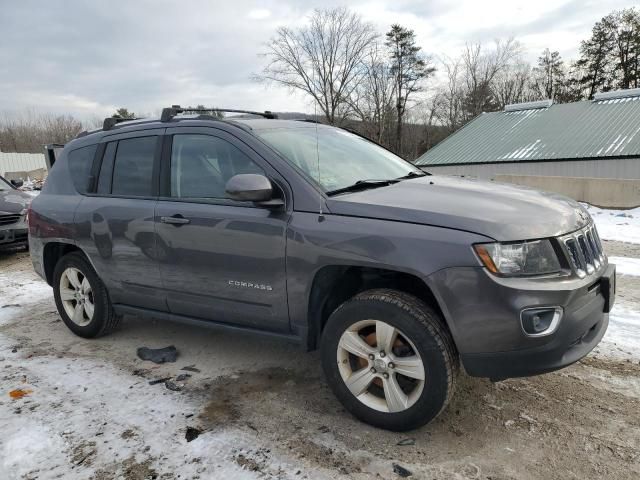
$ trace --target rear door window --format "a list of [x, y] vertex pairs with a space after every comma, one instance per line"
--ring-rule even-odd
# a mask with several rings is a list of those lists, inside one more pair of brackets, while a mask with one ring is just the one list
[[118, 142], [113, 169], [111, 194], [115, 195], [130, 196], [153, 196], [153, 169], [157, 140], [157, 136], [123, 139]]
[[97, 146], [98, 145], [92, 145], [76, 149], [70, 152], [68, 156], [68, 164], [72, 180], [77, 191], [83, 194], [88, 191], [89, 178]]

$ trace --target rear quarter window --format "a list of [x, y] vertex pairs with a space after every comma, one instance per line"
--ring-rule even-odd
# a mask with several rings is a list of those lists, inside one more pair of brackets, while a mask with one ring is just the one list
[[76, 149], [69, 152], [68, 157], [68, 165], [73, 184], [77, 191], [82, 194], [86, 193], [88, 189], [89, 178], [97, 146], [96, 144]]

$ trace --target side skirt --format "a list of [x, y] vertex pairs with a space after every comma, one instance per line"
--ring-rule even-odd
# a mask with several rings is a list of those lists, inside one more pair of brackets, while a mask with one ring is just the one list
[[262, 335], [278, 338], [297, 344], [303, 344], [302, 339], [296, 335], [274, 332], [235, 325], [174, 314], [166, 312], [147, 309], [121, 304], [114, 304], [113, 308], [117, 315], [129, 315], [166, 321], [170, 321], [183, 324], [214, 329], [236, 331], [246, 333]]

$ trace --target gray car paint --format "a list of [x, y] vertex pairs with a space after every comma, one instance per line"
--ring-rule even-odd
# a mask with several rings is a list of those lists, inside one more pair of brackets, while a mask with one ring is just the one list
[[[606, 266], [582, 281], [567, 271], [561, 278], [499, 278], [486, 272], [471, 248], [474, 243], [542, 238], [571, 232], [590, 222], [590, 217], [576, 202], [558, 195], [490, 182], [431, 176], [406, 180], [393, 185], [329, 197], [251, 132], [253, 128], [315, 128], [298, 122], [271, 120], [220, 122], [204, 120], [182, 120], [165, 123], [157, 122], [123, 125], [112, 132], [99, 132], [71, 141], [53, 168], [42, 195], [33, 202], [34, 215], [30, 230], [34, 268], [44, 277], [43, 247], [50, 242], [74, 243], [83, 250], [106, 285], [114, 303], [144, 309], [156, 317], [172, 316], [251, 327], [258, 330], [286, 333], [313, 348], [319, 326], [311, 324], [317, 312], [309, 311], [314, 282], [328, 267], [370, 267], [409, 274], [423, 281], [433, 292], [464, 361], [465, 355], [532, 349], [554, 344], [554, 338], [531, 339], [521, 334], [518, 313], [524, 305], [561, 305], [567, 309], [566, 336], [585, 327], [587, 322], [605, 317], [598, 292], [588, 292], [588, 283], [596, 280]], [[67, 151], [120, 136], [136, 136], [165, 126], [226, 135], [253, 155], [283, 192], [287, 206], [278, 212], [251, 206], [179, 202], [159, 196], [143, 199], [77, 194], [68, 176]], [[191, 218], [194, 224], [179, 227], [159, 224], [160, 216], [176, 214]], [[269, 286], [273, 289], [238, 291], [235, 281]], [[142, 233], [152, 236], [154, 249], [145, 249], [137, 239]], [[107, 256], [104, 242], [112, 245]]]
[[[0, 215], [23, 214], [18, 222], [6, 225], [0, 225], [0, 245], [8, 243], [13, 241], [13, 232], [25, 232], [27, 228], [26, 221], [26, 210], [34, 197], [17, 189], [2, 177], [0, 177], [0, 181], [6, 189], [0, 191]], [[5, 235], [9, 236], [5, 239]]]

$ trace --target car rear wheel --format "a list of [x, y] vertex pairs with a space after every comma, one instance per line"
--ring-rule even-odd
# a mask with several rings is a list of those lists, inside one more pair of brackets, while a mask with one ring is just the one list
[[81, 337], [91, 338], [103, 335], [111, 331], [118, 325], [120, 317], [114, 312], [105, 287], [83, 254], [75, 252], [66, 255], [58, 261], [54, 270], [53, 281], [54, 296], [58, 312], [69, 329]]
[[322, 356], [323, 368], [333, 391], [348, 410], [361, 420], [374, 426], [396, 431], [410, 430], [428, 423], [442, 411], [452, 396], [458, 369], [458, 360], [452, 340], [438, 314], [424, 302], [408, 294], [388, 289], [364, 291], [343, 304], [330, 316], [322, 336]]

